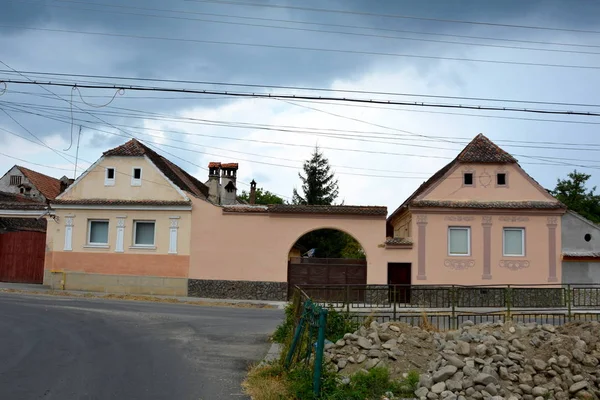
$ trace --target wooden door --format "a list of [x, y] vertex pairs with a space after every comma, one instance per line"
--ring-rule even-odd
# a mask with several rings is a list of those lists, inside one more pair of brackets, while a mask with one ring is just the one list
[[410, 303], [411, 268], [411, 263], [388, 263], [388, 283], [390, 286], [390, 302], [406, 303]]
[[41, 232], [11, 232], [0, 235], [0, 281], [6, 282], [27, 283], [42, 283], [43, 279], [45, 248], [45, 233]]

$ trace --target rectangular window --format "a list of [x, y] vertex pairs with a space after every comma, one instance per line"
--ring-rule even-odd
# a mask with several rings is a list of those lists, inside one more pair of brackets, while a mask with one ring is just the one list
[[115, 182], [115, 176], [116, 172], [115, 168], [109, 167], [108, 166], [105, 170], [105, 186], [114, 186]]
[[506, 184], [506, 174], [504, 173], [498, 173], [497, 176], [497, 185], [500, 186], [505, 186]]
[[448, 231], [448, 254], [454, 256], [470, 256], [470, 228], [466, 227], [450, 227]]
[[134, 246], [138, 246], [153, 247], [155, 244], [155, 221], [134, 221]]
[[89, 220], [88, 231], [88, 245], [108, 245], [109, 220]]
[[21, 184], [22, 182], [22, 177], [17, 175], [11, 175], [10, 178], [9, 185], [12, 186], [17, 186]]
[[503, 256], [525, 256], [524, 228], [504, 228], [503, 233]]
[[469, 186], [473, 185], [473, 173], [464, 173], [463, 180], [464, 185]]
[[132, 186], [141, 186], [142, 170], [143, 169], [139, 168], [135, 167], [137, 168], [133, 168], [132, 172], [131, 183]]

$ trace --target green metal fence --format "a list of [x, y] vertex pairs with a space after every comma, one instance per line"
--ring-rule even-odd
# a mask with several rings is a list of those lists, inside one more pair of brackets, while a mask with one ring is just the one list
[[304, 301], [299, 321], [296, 326], [294, 336], [285, 360], [285, 367], [289, 369], [296, 365], [303, 364], [313, 370], [313, 391], [317, 397], [320, 394], [323, 365], [323, 357], [325, 342], [325, 336], [328, 310], [314, 303], [309, 298]]

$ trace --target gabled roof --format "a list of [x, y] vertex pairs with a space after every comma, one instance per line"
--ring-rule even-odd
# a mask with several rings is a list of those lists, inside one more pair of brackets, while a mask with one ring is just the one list
[[484, 135], [480, 133], [449, 163], [435, 173], [426, 181], [395, 210], [388, 218], [388, 222], [412, 203], [414, 199], [423, 193], [446, 174], [456, 165], [460, 163], [505, 164], [517, 164], [518, 162], [514, 157], [499, 147]]
[[162, 173], [177, 186], [182, 190], [189, 192], [198, 197], [204, 198], [208, 197], [208, 187], [191, 175], [176, 165], [137, 140], [138, 139], [132, 139], [126, 143], [103, 153], [105, 157], [113, 156], [130, 157], [140, 157], [147, 156]]
[[595, 223], [592, 221], [586, 218], [580, 214], [572, 210], [567, 210], [566, 214], [569, 214], [577, 218], [583, 222], [591, 226], [596, 229], [600, 229], [600, 225]]
[[60, 180], [18, 165], [16, 166], [23, 174], [35, 187], [47, 200], [52, 200], [61, 193], [61, 187]]

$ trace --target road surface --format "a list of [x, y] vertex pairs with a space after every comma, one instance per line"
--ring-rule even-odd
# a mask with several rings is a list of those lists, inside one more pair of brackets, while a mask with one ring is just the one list
[[0, 294], [0, 399], [61, 399], [151, 399], [188, 400], [246, 399], [240, 386], [249, 364], [260, 360], [270, 347], [267, 338], [283, 317], [282, 310], [209, 307], [155, 303], [12, 294]]

